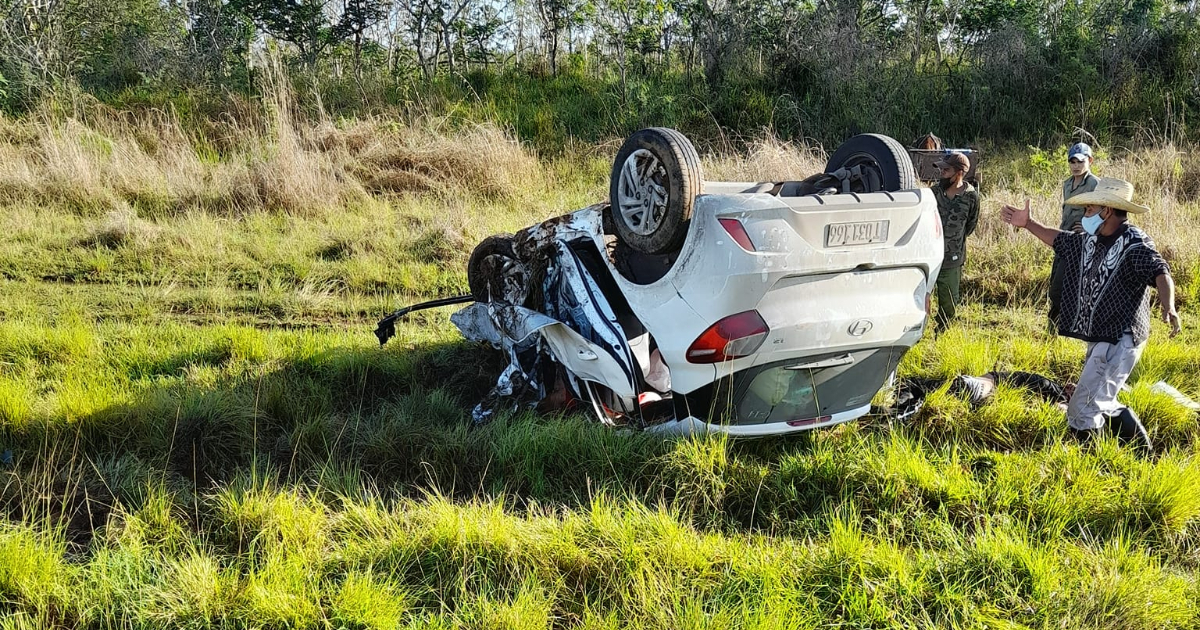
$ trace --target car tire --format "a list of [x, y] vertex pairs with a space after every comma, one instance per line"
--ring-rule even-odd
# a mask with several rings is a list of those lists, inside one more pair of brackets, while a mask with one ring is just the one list
[[[871, 176], [865, 178], [853, 178], [851, 185], [851, 192], [862, 193], [886, 191], [893, 192], [917, 187], [917, 179], [911, 159], [906, 149], [896, 140], [888, 136], [877, 134], [861, 134], [851, 138], [839, 146], [828, 160], [825, 171], [831, 174], [843, 168], [862, 167], [862, 172]], [[877, 180], [871, 182], [872, 176]]]
[[477, 245], [472, 252], [468, 262], [467, 271], [468, 286], [471, 294], [477, 302], [487, 303], [492, 301], [492, 296], [503, 296], [503, 268], [506, 264], [517, 260], [514, 250], [514, 238], [509, 235], [495, 235], [486, 238]]
[[662, 254], [678, 250], [686, 238], [696, 196], [703, 190], [703, 176], [698, 155], [692, 143], [680, 132], [667, 128], [646, 128], [628, 137], [616, 155], [610, 177], [610, 205], [607, 212], [618, 238], [633, 249], [646, 254]]

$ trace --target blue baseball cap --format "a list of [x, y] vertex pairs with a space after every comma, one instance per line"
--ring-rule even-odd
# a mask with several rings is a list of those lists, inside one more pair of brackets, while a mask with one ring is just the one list
[[1081, 142], [1073, 145], [1068, 152], [1068, 159], [1073, 159], [1083, 157], [1085, 156], [1089, 158], [1093, 158], [1093, 152], [1091, 147], [1085, 143]]

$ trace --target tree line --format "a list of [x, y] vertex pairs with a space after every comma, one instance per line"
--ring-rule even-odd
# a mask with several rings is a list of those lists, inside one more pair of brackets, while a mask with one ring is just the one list
[[575, 80], [602, 87], [609, 104], [639, 110], [638, 121], [619, 116], [617, 126], [666, 115], [686, 121], [701, 118], [741, 131], [767, 125], [785, 134], [822, 138], [875, 129], [902, 136], [930, 131], [965, 141], [988, 140], [1036, 141], [1080, 129], [1128, 138], [1141, 131], [1172, 137], [1190, 137], [1200, 105], [1200, 26], [1196, 0], [367, 0], [0, 0], [0, 108], [19, 114], [67, 86], [105, 97], [142, 93], [253, 94], [255, 72], [268, 52], [283, 55], [296, 77], [317, 88], [386, 101], [450, 85], [480, 98], [479, 88], [519, 85], [534, 92], [544, 82]]

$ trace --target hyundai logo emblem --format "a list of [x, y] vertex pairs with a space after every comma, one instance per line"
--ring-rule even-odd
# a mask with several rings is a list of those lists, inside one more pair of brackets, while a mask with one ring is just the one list
[[873, 328], [873, 323], [869, 320], [863, 318], [852, 323], [848, 328], [848, 332], [851, 336], [860, 337], [864, 335]]

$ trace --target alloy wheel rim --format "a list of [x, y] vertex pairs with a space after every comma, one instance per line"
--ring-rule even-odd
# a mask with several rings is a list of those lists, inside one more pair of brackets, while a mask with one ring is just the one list
[[661, 227], [667, 211], [667, 174], [665, 166], [652, 152], [646, 149], [638, 149], [629, 155], [621, 167], [618, 182], [617, 206], [626, 226], [634, 233], [643, 236], [650, 236]]

